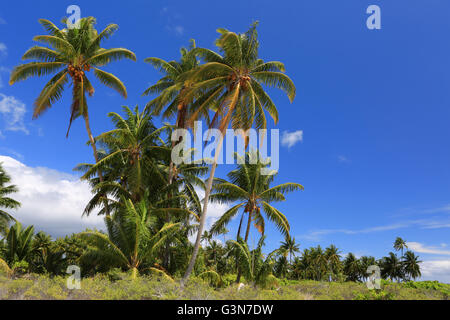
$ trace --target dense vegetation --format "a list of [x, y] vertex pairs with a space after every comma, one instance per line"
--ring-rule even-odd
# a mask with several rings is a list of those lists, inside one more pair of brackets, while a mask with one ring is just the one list
[[[257, 152], [250, 151], [244, 155], [235, 155], [243, 160], [228, 173], [227, 179], [215, 177], [218, 151], [210, 167], [206, 162], [174, 163], [171, 156], [173, 148], [183, 140], [171, 141], [171, 134], [175, 128], [192, 129], [194, 121], [201, 120], [224, 133], [229, 127], [246, 131], [251, 128], [267, 128], [266, 112], [277, 124], [279, 112], [264, 87], [282, 88], [292, 102], [295, 96], [295, 86], [286, 74], [283, 63], [276, 61], [265, 62], [258, 57], [257, 24], [253, 24], [246, 33], [239, 34], [223, 29], [217, 29], [220, 35], [216, 42], [219, 51], [196, 47], [193, 40], [190, 47], [181, 49], [181, 58], [175, 62], [152, 57], [144, 60], [162, 73], [161, 79], [144, 91], [144, 95], [156, 95], [143, 109], [123, 107], [123, 113], [109, 112], [113, 129], [94, 137], [91, 131], [86, 93], [91, 97], [95, 91], [87, 76], [90, 71], [104, 84], [127, 96], [126, 87], [117, 77], [98, 68], [118, 59], [136, 60], [134, 53], [124, 48], [104, 49], [99, 45], [117, 30], [117, 25], [110, 25], [101, 32], [96, 32], [94, 18], [83, 18], [78, 29], [60, 29], [49, 20], [39, 20], [49, 34], [33, 38], [49, 46], [34, 46], [22, 58], [38, 60], [19, 66], [12, 71], [10, 83], [54, 73], [36, 100], [34, 117], [38, 117], [62, 97], [62, 92], [69, 82], [73, 88], [69, 122], [84, 117], [90, 145], [93, 149], [95, 162], [78, 164], [75, 168], [91, 186], [93, 195], [82, 213], [105, 215], [105, 231], [89, 230], [54, 240], [43, 232], [35, 232], [33, 226], [24, 227], [3, 209], [15, 209], [21, 204], [8, 197], [18, 190], [0, 166], [0, 270], [5, 274], [0, 280], [0, 298], [176, 298], [282, 298], [299, 299], [320, 298], [347, 299], [360, 298], [448, 298], [448, 287], [430, 288], [408, 281], [420, 276], [419, 259], [407, 247], [403, 239], [397, 239], [393, 248], [402, 253], [400, 257], [393, 253], [379, 260], [372, 257], [357, 258], [351, 253], [344, 258], [335, 246], [300, 249], [291, 233], [288, 218], [276, 208], [276, 202], [285, 201], [288, 193], [303, 190], [303, 185], [291, 182], [274, 185], [275, 175], [260, 175], [261, 169], [270, 166]], [[380, 265], [385, 288], [373, 296], [366, 296], [363, 283], [369, 276], [367, 270], [370, 265]], [[69, 265], [79, 265], [84, 278], [81, 291], [67, 291], [63, 277]], [[265, 228], [267, 223], [273, 224], [284, 238], [279, 248], [269, 253], [264, 252]], [[209, 230], [204, 230], [209, 201], [232, 205]], [[239, 227], [233, 240], [220, 242], [217, 237], [227, 234], [230, 220], [240, 214]], [[261, 236], [256, 248], [249, 247], [248, 238], [252, 224]], [[159, 116], [174, 123], [157, 128], [153, 120]], [[237, 292], [233, 285], [239, 282], [249, 283], [248, 288]], [[206, 193], [204, 199], [199, 199], [199, 191]], [[195, 244], [188, 238], [195, 235]]]

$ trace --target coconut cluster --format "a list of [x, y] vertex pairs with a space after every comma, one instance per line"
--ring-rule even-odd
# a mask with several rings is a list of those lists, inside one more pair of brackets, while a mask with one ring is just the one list
[[68, 69], [69, 75], [71, 76], [74, 81], [81, 81], [81, 80], [84, 75], [85, 71], [90, 71], [90, 65], [86, 64], [81, 67], [79, 66], [74, 66], [71, 64], [69, 64]]

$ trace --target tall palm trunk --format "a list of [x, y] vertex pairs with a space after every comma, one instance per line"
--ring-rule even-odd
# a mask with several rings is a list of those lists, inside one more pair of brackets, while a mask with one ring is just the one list
[[[252, 208], [249, 212], [249, 215], [247, 225], [245, 237], [244, 241], [247, 243], [249, 235], [250, 228], [252, 216], [253, 210]], [[236, 281], [238, 284], [240, 281], [241, 275], [241, 271], [242, 270], [238, 269], [238, 275]]]
[[210, 193], [212, 188], [212, 185], [217, 164], [218, 157], [221, 151], [223, 142], [223, 134], [219, 140], [218, 146], [215, 152], [216, 152], [207, 184], [205, 192], [205, 197], [203, 207], [202, 214], [200, 218], [200, 222], [195, 244], [194, 245], [194, 249], [188, 267], [184, 276], [181, 282], [182, 286], [186, 282], [192, 272], [193, 268], [195, 264], [199, 249], [202, 235], [206, 219], [207, 208], [209, 200]]
[[217, 165], [217, 161], [221, 151], [225, 132], [228, 127], [232, 117], [233, 112], [237, 102], [237, 98], [239, 97], [240, 84], [238, 83], [235, 88], [231, 88], [230, 92], [235, 89], [229, 108], [225, 117], [221, 124], [220, 129], [221, 135], [219, 139], [218, 145], [215, 151], [215, 155], [210, 174], [207, 184], [205, 192], [205, 196], [203, 208], [198, 231], [194, 248], [189, 264], [184, 276], [181, 281], [182, 288], [192, 272], [193, 268], [195, 264], [199, 249], [202, 235], [206, 219], [207, 208], [215, 172]]
[[[88, 135], [89, 139], [91, 143], [96, 163], [98, 163], [99, 159], [98, 158], [98, 154], [95, 142], [95, 140], [92, 134], [91, 127], [90, 129], [89, 116], [87, 112], [83, 115], [85, 122], [86, 128]], [[105, 211], [107, 217], [111, 216], [110, 215], [109, 207], [106, 199], [104, 199]], [[100, 182], [101, 183], [104, 181], [101, 169], [98, 169], [98, 173]]]

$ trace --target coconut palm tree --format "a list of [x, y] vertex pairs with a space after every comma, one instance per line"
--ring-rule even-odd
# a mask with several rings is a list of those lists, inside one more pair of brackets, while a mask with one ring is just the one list
[[20, 203], [8, 196], [18, 191], [17, 187], [14, 185], [7, 185], [11, 182], [11, 177], [6, 173], [1, 163], [0, 164], [0, 234], [5, 235], [7, 230], [8, 223], [15, 220], [7, 211], [2, 210], [2, 208], [9, 209], [16, 209], [20, 207]]
[[403, 251], [406, 247], [406, 250], [408, 247], [406, 243], [402, 238], [398, 237], [397, 237], [395, 241], [393, 246], [396, 251], [401, 251], [402, 257], [403, 255]]
[[[267, 219], [274, 223], [280, 232], [287, 237], [290, 229], [288, 220], [282, 213], [271, 205], [272, 202], [285, 201], [285, 195], [290, 192], [304, 189], [302, 185], [295, 183], [285, 183], [271, 187], [270, 185], [277, 174], [267, 175], [262, 175], [261, 172], [271, 164], [262, 159], [254, 152], [247, 152], [245, 160], [236, 154], [235, 156], [239, 159], [237, 168], [228, 173], [229, 181], [222, 179], [216, 179], [213, 188], [214, 193], [210, 197], [211, 201], [223, 203], [237, 202], [238, 203], [222, 215], [213, 225], [210, 231], [215, 234], [230, 222], [233, 217], [243, 208], [243, 215], [248, 214], [247, 224], [244, 241], [248, 241], [249, 233], [252, 221], [259, 232], [264, 235], [266, 220], [261, 212], [264, 212]], [[254, 162], [255, 157], [259, 158]], [[240, 237], [239, 230], [237, 237]]]
[[421, 276], [420, 265], [421, 261], [418, 260], [419, 257], [414, 254], [413, 252], [408, 250], [403, 257], [402, 265], [403, 265], [404, 274], [410, 278], [414, 280], [419, 277]]
[[274, 262], [274, 256], [280, 253], [278, 249], [273, 251], [266, 256], [263, 255], [262, 248], [264, 245], [265, 236], [262, 236], [258, 242], [257, 247], [253, 250], [249, 250], [247, 243], [240, 238], [237, 241], [229, 240], [233, 252], [239, 261], [239, 265], [241, 265], [245, 279], [250, 282], [256, 285], [266, 286], [275, 279], [272, 273]]
[[293, 263], [292, 262], [292, 256], [295, 256], [295, 253], [299, 252], [299, 244], [296, 243], [295, 238], [295, 237], [286, 236], [284, 241], [281, 242], [280, 250], [286, 258], [287, 255], [289, 255], [289, 264]]
[[[95, 140], [90, 127], [88, 108], [86, 97], [86, 93], [92, 96], [95, 90], [87, 75], [92, 70], [95, 77], [103, 84], [113, 89], [123, 96], [127, 97], [127, 92], [123, 83], [113, 74], [98, 68], [115, 60], [126, 59], [136, 60], [135, 54], [126, 48], [116, 48], [106, 49], [101, 47], [101, 43], [112, 35], [119, 27], [115, 24], [111, 24], [99, 33], [94, 27], [96, 20], [92, 16], [80, 19], [79, 28], [69, 28], [59, 29], [55, 24], [48, 20], [40, 19], [39, 22], [49, 34], [36, 36], [32, 39], [50, 47], [34, 46], [24, 53], [22, 60], [33, 59], [37, 61], [16, 66], [10, 76], [10, 85], [34, 76], [44, 76], [50, 74], [55, 74], [45, 86], [35, 101], [33, 115], [34, 119], [39, 117], [61, 98], [65, 87], [69, 82], [72, 87], [72, 101], [70, 109], [69, 125], [66, 136], [68, 136], [72, 121], [81, 115], [85, 121], [85, 125], [96, 162], [98, 162], [98, 155]], [[99, 177], [102, 182], [103, 178], [99, 171]]]
[[[86, 171], [81, 178], [90, 181], [96, 193], [94, 197], [86, 207], [85, 214], [87, 215], [96, 207], [106, 200], [111, 210], [115, 210], [117, 201], [103, 197], [109, 194], [130, 199], [134, 202], [139, 202], [148, 187], [151, 193], [155, 193], [164, 183], [165, 177], [156, 159], [160, 159], [170, 154], [170, 150], [159, 142], [159, 135], [165, 128], [156, 129], [149, 114], [144, 111], [140, 112], [137, 105], [133, 110], [126, 106], [122, 106], [126, 118], [112, 111], [108, 115], [114, 124], [115, 128], [100, 135], [94, 139], [105, 147], [105, 152], [95, 164], [80, 164], [74, 169], [80, 171]], [[102, 182], [95, 178], [95, 172], [103, 172], [106, 179]]]
[[263, 85], [279, 88], [285, 91], [292, 103], [295, 96], [295, 87], [291, 79], [284, 74], [285, 68], [281, 62], [266, 62], [258, 58], [258, 49], [259, 45], [255, 22], [245, 34], [239, 34], [223, 29], [218, 29], [220, 36], [216, 43], [220, 51], [220, 54], [208, 49], [200, 48], [194, 49], [196, 55], [203, 59], [206, 63], [196, 71], [184, 76], [196, 82], [194, 86], [186, 95], [186, 99], [193, 97], [200, 92], [205, 92], [205, 98], [188, 119], [188, 123], [192, 123], [211, 109], [216, 112], [209, 125], [213, 127], [217, 126], [221, 133], [217, 146], [206, 188], [202, 214], [192, 256], [188, 267], [181, 283], [183, 283], [189, 278], [195, 263], [206, 219], [208, 203], [218, 159], [222, 146], [225, 131], [231, 123], [232, 128], [246, 131], [254, 125], [257, 128], [266, 128], [265, 110], [269, 113], [276, 123], [278, 119], [278, 112], [275, 105], [263, 87]]
[[179, 128], [186, 128], [186, 119], [190, 117], [191, 110], [189, 110], [193, 101], [192, 96], [187, 94], [195, 82], [185, 76], [196, 69], [199, 65], [198, 60], [194, 53], [195, 41], [191, 38], [191, 43], [189, 48], [180, 48], [181, 57], [180, 61], [166, 61], [160, 58], [152, 57], [143, 60], [162, 72], [163, 76], [157, 83], [151, 86], [144, 91], [143, 95], [158, 94], [156, 98], [147, 103], [146, 110], [157, 116], [162, 113], [164, 119], [169, 119], [176, 114], [176, 120], [175, 125]]
[[389, 256], [383, 258], [381, 263], [382, 275], [382, 276], [386, 278], [387, 277], [393, 280], [397, 279], [398, 281], [404, 277], [403, 269], [402, 267], [402, 263], [398, 258], [393, 252], [389, 252]]
[[93, 261], [108, 267], [120, 267], [131, 271], [132, 278], [136, 278], [140, 270], [147, 269], [154, 270], [154, 265], [158, 252], [163, 246], [166, 240], [180, 230], [180, 223], [170, 223], [166, 224], [161, 228], [154, 228], [155, 220], [155, 215], [163, 213], [167, 211], [179, 212], [179, 209], [163, 208], [164, 206], [150, 204], [144, 200], [135, 205], [131, 200], [126, 200], [124, 209], [116, 211], [113, 216], [109, 216], [105, 217], [105, 221], [107, 230], [107, 235], [96, 231], [89, 231], [81, 233], [80, 236], [89, 242], [88, 251], [84, 254], [83, 259]]
[[341, 272], [342, 266], [340, 252], [338, 248], [334, 245], [331, 245], [325, 249], [325, 256], [327, 261], [329, 276], [330, 274], [329, 280], [333, 280], [337, 278], [337, 277]]
[[360, 280], [360, 276], [362, 272], [362, 267], [359, 259], [357, 259], [355, 255], [353, 253], [349, 253], [344, 260], [343, 265], [344, 263], [344, 273], [347, 277], [347, 281], [353, 281], [355, 282]]

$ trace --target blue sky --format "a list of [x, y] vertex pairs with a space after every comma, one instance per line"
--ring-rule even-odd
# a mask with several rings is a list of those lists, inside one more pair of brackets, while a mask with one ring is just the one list
[[[42, 79], [33, 79], [11, 86], [7, 84], [10, 70], [20, 62], [21, 55], [33, 45], [32, 36], [44, 33], [37, 20], [42, 17], [59, 23], [70, 3], [80, 5], [82, 16], [96, 16], [100, 30], [113, 21], [120, 26], [119, 31], [105, 43], [104, 47], [126, 47], [136, 52], [138, 63], [126, 61], [111, 64], [106, 69], [114, 73], [126, 84], [129, 95], [126, 101], [109, 89], [96, 85], [96, 95], [88, 101], [94, 134], [111, 128], [106, 112], [120, 110], [121, 105], [144, 105], [148, 98], [140, 97], [143, 90], [158, 79], [159, 74], [142, 60], [153, 55], [169, 60], [178, 58], [179, 48], [195, 38], [198, 46], [214, 49], [217, 28], [222, 27], [243, 33], [253, 21], [259, 20], [260, 55], [264, 60], [282, 60], [297, 89], [297, 97], [292, 105], [281, 91], [269, 90], [280, 111], [280, 132], [303, 131], [303, 139], [290, 147], [282, 146], [280, 150], [280, 170], [276, 183], [299, 182], [305, 186], [305, 190], [289, 196], [287, 201], [276, 205], [289, 218], [292, 233], [303, 248], [319, 244], [323, 246], [333, 243], [345, 252], [380, 257], [388, 253], [396, 236], [404, 237], [427, 264], [427, 278], [438, 278], [450, 282], [450, 141], [450, 75], [450, 22], [448, 18], [450, 3], [444, 0], [350, 1], [313, 0], [291, 1], [207, 1], [132, 1], [127, 3], [110, 1], [19, 1], [0, 4], [0, 100], [6, 105], [15, 107], [7, 110], [0, 104], [0, 155], [12, 157], [37, 174], [44, 172], [52, 177], [64, 177], [74, 182], [72, 169], [76, 164], [92, 160], [92, 151], [85, 145], [87, 138], [83, 122], [79, 119], [73, 124], [69, 139], [65, 138], [69, 115], [69, 90], [61, 101], [38, 120], [31, 120], [33, 102], [42, 87]], [[373, 3], [381, 7], [381, 30], [368, 30], [366, 8]], [[267, 250], [274, 249], [282, 238], [273, 227], [268, 227]], [[217, 172], [222, 177], [232, 167], [223, 165]], [[252, 237], [256, 243], [257, 235], [253, 232]]]

